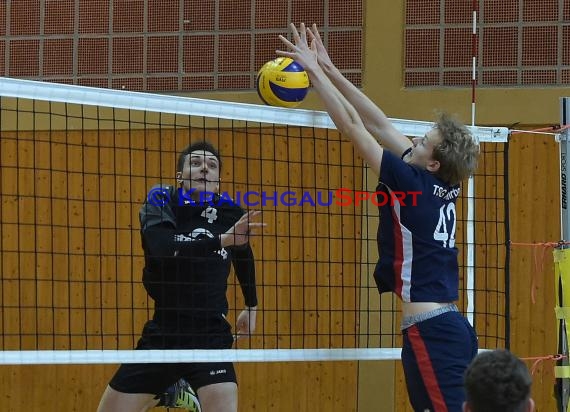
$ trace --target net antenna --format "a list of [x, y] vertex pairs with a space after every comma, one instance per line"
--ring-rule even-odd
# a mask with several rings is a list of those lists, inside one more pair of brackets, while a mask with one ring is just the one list
[[[466, 316], [469, 322], [474, 326], [474, 320], [475, 303], [474, 299], [475, 283], [475, 229], [473, 224], [475, 215], [475, 208], [474, 195], [475, 189], [473, 176], [469, 176], [467, 184], [467, 200], [468, 204], [467, 209], [467, 232], [466, 247], [467, 261], [466, 265], [467, 273], [467, 295]], [[472, 57], [471, 108], [471, 127], [475, 126], [476, 107], [477, 67], [478, 34], [477, 30], [478, 0], [472, 0], [473, 9], [472, 36]]]
[[[389, 312], [366, 306], [360, 299], [362, 287], [377, 294], [375, 286], [361, 285], [359, 275], [362, 262], [371, 267], [376, 261], [361, 262], [360, 249], [376, 241], [376, 234], [362, 239], [361, 224], [369, 219], [360, 208], [281, 207], [272, 203], [263, 212], [276, 225], [282, 225], [288, 237], [262, 235], [258, 249], [260, 272], [260, 326], [248, 348], [227, 350], [159, 351], [130, 351], [151, 311], [140, 281], [141, 257], [136, 216], [147, 190], [158, 181], [171, 178], [177, 152], [192, 139], [209, 138], [223, 145], [233, 190], [260, 190], [263, 186], [275, 191], [327, 191], [340, 187], [363, 188], [362, 165], [352, 151], [352, 146], [338, 135], [328, 114], [318, 111], [275, 108], [265, 106], [0, 78], [0, 126], [3, 212], [0, 227], [2, 238], [2, 301], [0, 364], [256, 361], [303, 361], [380, 359], [400, 359], [398, 311]], [[471, 131], [483, 146], [496, 149], [508, 140], [508, 128], [470, 125]], [[411, 137], [424, 136], [433, 126], [433, 122], [391, 119], [400, 132]], [[478, 333], [483, 346], [494, 347], [505, 339], [504, 332], [484, 329], [487, 322], [482, 321]], [[377, 335], [372, 334], [360, 320], [361, 313], [383, 312]], [[473, 213], [464, 213], [464, 243], [474, 241]], [[473, 315], [500, 319], [504, 315], [473, 303]], [[478, 284], [478, 295], [485, 299], [486, 287]], [[263, 176], [248, 172], [254, 166], [263, 171]], [[493, 162], [493, 150], [482, 153]], [[505, 248], [505, 242], [499, 240], [493, 247]], [[489, 273], [502, 269], [491, 263]], [[67, 211], [58, 217], [54, 209]], [[237, 297], [229, 306], [237, 307]], [[34, 239], [31, 246], [24, 239]]]

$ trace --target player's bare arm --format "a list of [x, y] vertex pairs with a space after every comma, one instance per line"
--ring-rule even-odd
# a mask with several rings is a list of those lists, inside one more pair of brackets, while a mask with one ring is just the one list
[[307, 31], [303, 22], [299, 32], [293, 24], [291, 24], [294, 44], [281, 35], [280, 38], [290, 51], [277, 51], [278, 55], [291, 57], [304, 67], [309, 75], [313, 87], [323, 102], [328, 112], [340, 133], [341, 133], [352, 141], [358, 153], [375, 172], [379, 173], [383, 150], [379, 143], [366, 129], [357, 111], [334, 85], [318, 64], [315, 46], [309, 47], [307, 40]]
[[409, 138], [408, 138], [395, 128], [393, 124], [379, 107], [359, 89], [346, 78], [342, 74], [338, 68], [334, 65], [325, 47], [315, 23], [311, 28], [307, 29], [311, 46], [316, 50], [318, 63], [328, 77], [335, 86], [354, 107], [359, 114], [366, 128], [380, 143], [385, 148], [398, 155], [404, 153], [412, 144]]

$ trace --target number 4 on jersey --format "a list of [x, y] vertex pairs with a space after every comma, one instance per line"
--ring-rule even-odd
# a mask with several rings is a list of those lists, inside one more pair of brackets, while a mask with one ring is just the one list
[[[443, 247], [447, 247], [451, 248], [455, 246], [456, 217], [455, 203], [450, 203], [442, 206], [439, 210], [439, 219], [433, 235], [434, 240], [439, 241], [443, 241]], [[451, 228], [451, 232], [449, 233], [447, 228]]]
[[207, 220], [208, 218], [208, 223], [213, 223], [217, 218], [217, 211], [216, 209], [212, 207], [207, 207], [201, 214], [201, 216], [206, 218]]

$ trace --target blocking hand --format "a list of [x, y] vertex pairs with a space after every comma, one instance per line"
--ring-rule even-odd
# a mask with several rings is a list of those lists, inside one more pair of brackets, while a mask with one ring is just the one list
[[[310, 47], [307, 40], [307, 30], [304, 23], [301, 23], [299, 32], [293, 23], [290, 24], [292, 33], [293, 43], [280, 34], [279, 37], [284, 44], [289, 47], [289, 51], [276, 50], [277, 55], [289, 57], [301, 64], [306, 71], [310, 72], [318, 67], [316, 47], [316, 42], [312, 41]], [[310, 37], [314, 37], [312, 33]]]

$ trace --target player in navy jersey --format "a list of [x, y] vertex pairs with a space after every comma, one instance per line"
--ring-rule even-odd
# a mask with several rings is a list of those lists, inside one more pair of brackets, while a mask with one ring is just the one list
[[[136, 349], [229, 349], [235, 340], [226, 317], [229, 305], [226, 296], [227, 282], [232, 262], [242, 290], [246, 307], [237, 317], [237, 335], [249, 335], [255, 328], [257, 301], [253, 252], [249, 244], [249, 235], [264, 225], [256, 220], [261, 212], [245, 212], [230, 201], [216, 202], [219, 190], [221, 161], [217, 150], [208, 142], [199, 142], [186, 148], [179, 156], [177, 172], [178, 190], [172, 186], [154, 187], [140, 211], [141, 235], [145, 258], [142, 282], [155, 305], [153, 318], [145, 324]], [[232, 363], [163, 364], [149, 363], [145, 364], [122, 364], [111, 380], [100, 402], [98, 412], [141, 412], [158, 405], [180, 407], [193, 411], [212, 412], [237, 412], [237, 380]], [[198, 402], [192, 388], [198, 393]], [[200, 196], [204, 193], [215, 196]]]
[[[416, 412], [460, 412], [465, 395], [462, 383], [464, 371], [477, 352], [477, 339], [473, 329], [454, 304], [458, 297], [459, 272], [455, 242], [456, 216], [455, 202], [459, 194], [459, 183], [475, 171], [479, 150], [478, 146], [465, 126], [450, 116], [442, 115], [433, 128], [423, 137], [410, 140], [395, 128], [384, 113], [334, 67], [314, 24], [310, 30], [302, 24], [299, 31], [292, 24], [293, 43], [279, 36], [290, 51], [276, 51], [279, 55], [291, 57], [303, 66], [309, 75], [313, 88], [319, 95], [338, 130], [353, 142], [358, 153], [379, 176], [379, 183], [380, 223], [378, 233], [379, 258], [374, 275], [380, 293], [392, 291], [401, 299], [403, 316], [402, 329], [403, 337], [402, 360], [410, 402]], [[415, 202], [382, 202], [380, 197], [395, 192], [419, 192]]]

